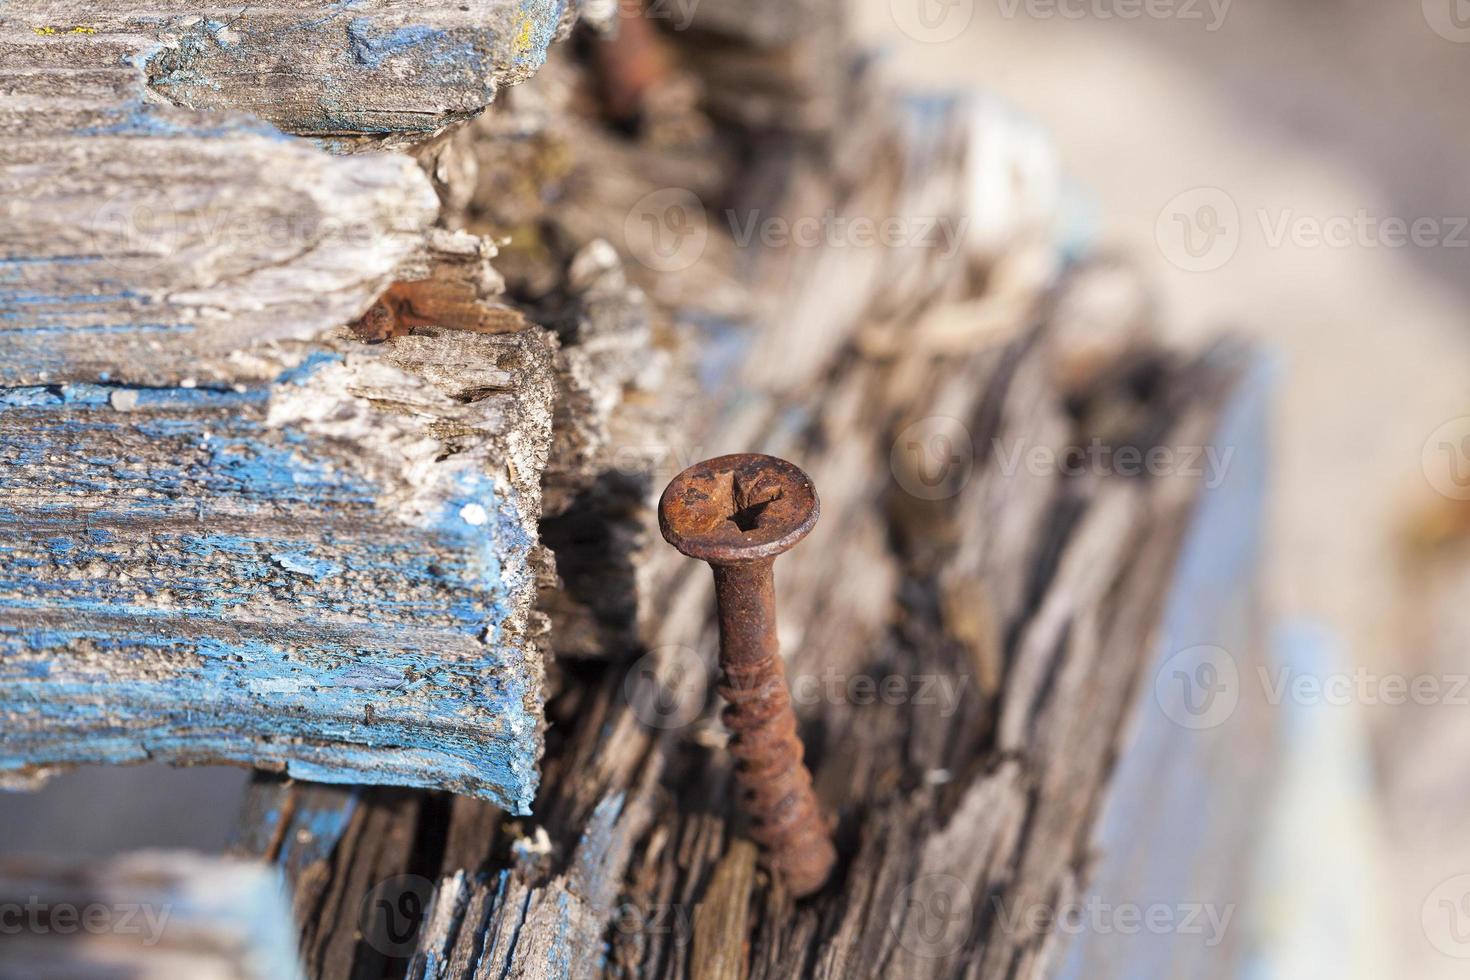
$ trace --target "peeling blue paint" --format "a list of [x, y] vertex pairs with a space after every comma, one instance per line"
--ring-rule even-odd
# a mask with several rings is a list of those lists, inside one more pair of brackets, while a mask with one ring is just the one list
[[[140, 100], [118, 107], [112, 114], [116, 121], [102, 126], [88, 126], [76, 130], [76, 136], [118, 136], [220, 138], [250, 134], [284, 140], [292, 138], [265, 121], [236, 116], [224, 121], [214, 118], [182, 113], [172, 106]], [[181, 84], [181, 79], [175, 79], [171, 84]]]
[[318, 580], [334, 576], [342, 572], [342, 567], [332, 562], [312, 558], [306, 554], [275, 553], [271, 555], [271, 560], [287, 571]]
[[[443, 505], [408, 527], [378, 511], [382, 487], [308, 431], [264, 425], [273, 385], [224, 390], [68, 384], [0, 390], [0, 720], [0, 769], [134, 761], [229, 761], [278, 767], [302, 779], [436, 787], [482, 796], [518, 813], [528, 812], [536, 784], [540, 691], [519, 639], [504, 632], [514, 597], [530, 587], [525, 558], [533, 544], [512, 491], [468, 467], [449, 477]], [[340, 356], [327, 352], [280, 376], [276, 385], [297, 385]]]
[[428, 45], [441, 46], [446, 38], [445, 31], [424, 26], [410, 26], [398, 28], [387, 32], [378, 32], [373, 19], [359, 16], [348, 23], [347, 33], [352, 57], [359, 64], [373, 68], [381, 67], [385, 59]]

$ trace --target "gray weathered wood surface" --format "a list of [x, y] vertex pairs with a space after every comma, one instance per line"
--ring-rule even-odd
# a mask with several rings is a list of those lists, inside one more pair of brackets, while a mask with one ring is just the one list
[[[721, 135], [747, 152], [739, 182], [712, 170], [708, 123], [668, 91], [654, 97], [637, 138], [610, 135], [568, 103], [578, 69], [554, 65], [462, 137], [482, 176], [463, 220], [474, 229], [531, 228], [500, 256], [512, 293], [556, 296], [558, 259], [589, 238], [611, 237], [653, 299], [655, 333], [670, 325], [675, 358], [695, 371], [699, 397], [667, 393], [682, 410], [652, 450], [611, 466], [603, 497], [635, 501], [571, 554], [602, 554], [588, 583], [628, 598], [571, 621], [553, 614], [552, 643], [570, 625], [581, 654], [560, 664], [541, 790], [530, 820], [513, 819], [477, 801], [260, 782], [246, 817], [241, 849], [280, 863], [293, 880], [310, 972], [327, 978], [387, 968], [411, 976], [1047, 976], [1067, 955], [1064, 935], [1044, 927], [1003, 928], [995, 909], [1059, 908], [1086, 889], [1103, 808], [1128, 739], [1201, 481], [1191, 474], [1068, 473], [1023, 461], [1101, 443], [1144, 450], [1208, 445], [1251, 357], [1229, 345], [1193, 355], [1166, 352], [1148, 336], [1146, 300], [1126, 268], [1105, 262], [1067, 268], [1050, 241], [1016, 229], [1001, 262], [981, 258], [961, 233], [977, 119], [964, 99], [903, 103], [861, 67], [846, 79], [845, 126], [806, 144], [732, 126]], [[782, 636], [818, 790], [836, 819], [841, 864], [826, 891], [798, 905], [767, 875], [743, 833], [710, 681], [715, 639], [708, 571], [648, 539], [646, 501], [687, 461], [731, 450], [778, 452], [809, 470], [823, 497], [823, 519], [809, 539], [777, 564]], [[714, 203], [735, 201], [742, 214], [912, 218], [957, 234], [896, 247], [736, 248]], [[673, 269], [643, 235], [638, 203], [668, 189], [692, 191], [708, 234], [687, 265]], [[363, 921], [363, 899], [384, 880], [413, 900], [419, 935], [384, 952], [388, 920]], [[1231, 886], [1179, 860], [1173, 895]], [[544, 120], [509, 143], [489, 139], [501, 113]], [[627, 618], [630, 606], [641, 611], [641, 646], [598, 630]], [[1254, 624], [1233, 604], [1219, 613], [1248, 636]], [[1217, 789], [1248, 800], [1249, 772]], [[507, 159], [538, 176], [506, 182]]]
[[487, 106], [500, 86], [527, 77], [539, 64], [568, 11], [566, 3], [485, 0], [465, 4], [307, 3], [207, 8], [167, 1], [150, 7], [22, 1], [0, 7], [0, 126], [8, 135], [0, 166], [5, 248], [0, 258], [0, 384], [113, 381], [152, 385], [266, 380], [276, 369], [250, 359], [248, 349], [269, 341], [318, 337], [363, 312], [394, 279], [408, 279], [427, 256], [423, 238], [437, 211], [430, 181], [404, 156], [378, 154], [342, 159], [286, 134], [312, 136], [333, 151], [422, 143]]
[[[544, 477], [563, 498], [586, 483], [578, 458], [605, 430], [592, 406], [611, 403], [594, 345], [562, 340], [505, 303], [491, 241], [442, 227], [434, 163], [379, 149], [422, 147], [536, 69], [576, 5], [534, 2], [289, 4], [201, 8], [166, 2], [147, 7], [19, 2], [0, 7], [0, 124], [8, 134], [0, 165], [0, 460], [0, 781], [22, 785], [63, 765], [146, 760], [249, 763], [314, 779], [454, 788], [523, 811], [535, 790], [542, 722], [544, 617], [532, 608], [554, 565], [537, 541]], [[587, 317], [637, 348], [636, 303], [606, 264], [586, 273], [595, 301], [627, 311]]]
[[[45, 103], [46, 98], [125, 92], [131, 105], [117, 120], [123, 130], [162, 128], [187, 117], [147, 112], [148, 105], [172, 105], [200, 111], [243, 111], [281, 131], [331, 141], [336, 148], [376, 147], [417, 142], [473, 115], [492, 102], [500, 88], [533, 75], [574, 5], [562, 0], [467, 0], [461, 3], [405, 3], [400, 0], [358, 0], [324, 3], [307, 0], [282, 0], [265, 6], [242, 3], [201, 5], [176, 0], [157, 0], [141, 5], [84, 3], [77, 0], [11, 0], [0, 13], [6, 70], [30, 108], [68, 109], [66, 102]], [[69, 71], [78, 74], [75, 86], [56, 76]], [[71, 121], [87, 123], [84, 111]]]
[[0, 771], [23, 778], [59, 765], [97, 762], [225, 760], [276, 768], [309, 778], [457, 788], [523, 810], [535, 786], [543, 670], [531, 632], [539, 477], [549, 445], [554, 382], [551, 340], [540, 331], [485, 335], [425, 331], [373, 348], [346, 336], [334, 345], [319, 345], [275, 382], [232, 389], [162, 389], [74, 384], [0, 391], [0, 525], [5, 528], [0, 627]]

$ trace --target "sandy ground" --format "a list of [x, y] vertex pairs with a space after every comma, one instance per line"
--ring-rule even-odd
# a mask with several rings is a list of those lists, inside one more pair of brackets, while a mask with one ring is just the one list
[[[1395, 550], [1406, 515], [1439, 501], [1420, 463], [1426, 441], [1445, 421], [1470, 413], [1470, 237], [1463, 216], [1470, 215], [1470, 128], [1464, 125], [1463, 94], [1470, 79], [1470, 11], [1439, 4], [1162, 2], [1111, 0], [863, 0], [854, 14], [865, 35], [889, 49], [896, 74], [926, 87], [976, 86], [998, 94], [1051, 129], [1066, 167], [1096, 198], [1099, 246], [1126, 251], [1158, 290], [1166, 328], [1186, 340], [1228, 327], [1260, 340], [1280, 362], [1267, 594], [1278, 618], [1320, 621], [1337, 637], [1350, 663], [1388, 672], [1424, 660], [1395, 621], [1404, 599]], [[1375, 899], [1381, 934], [1365, 940], [1398, 975], [1462, 977], [1467, 966], [1428, 942], [1419, 916], [1435, 884], [1470, 867], [1470, 846], [1422, 834], [1416, 802], [1395, 799], [1382, 771], [1417, 765], [1419, 798], [1459, 781], [1470, 754], [1465, 725], [1442, 715], [1427, 729], [1405, 709], [1356, 711], [1374, 738], [1370, 846], [1384, 894]], [[1404, 725], [1450, 739], [1432, 755], [1384, 733]], [[1463, 792], [1440, 793], [1441, 822], [1464, 827]], [[1417, 243], [1403, 232], [1421, 218]]]

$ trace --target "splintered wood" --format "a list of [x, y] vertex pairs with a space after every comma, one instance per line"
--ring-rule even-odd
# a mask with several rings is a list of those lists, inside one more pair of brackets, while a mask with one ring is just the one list
[[[616, 31], [637, 6], [496, 0], [429, 6], [366, 1], [206, 12], [171, 4], [97, 12], [74, 3], [11, 2], [0, 10], [6, 248], [0, 267], [0, 779], [14, 783], [87, 761], [237, 762], [259, 767], [234, 850], [275, 867], [290, 884], [302, 965], [310, 977], [1023, 977], [1229, 974], [1239, 949], [1114, 949], [1061, 928], [1060, 914], [1095, 886], [1156, 901], [1234, 903], [1239, 824], [1212, 820], [1257, 800], [1263, 725], [1240, 740], [1166, 717], [1159, 659], [1190, 644], [1228, 642], [1245, 670], [1255, 647], [1253, 543], [1259, 534], [1262, 382], [1251, 353], [1228, 343], [1185, 354], [1158, 345], [1145, 293], [1122, 260], [1088, 258], [1059, 211], [1059, 168], [1033, 134], [977, 97], [906, 96], [849, 49], [838, 0], [675, 5]], [[782, 646], [817, 796], [832, 819], [838, 864], [823, 890], [796, 903], [749, 840], [713, 686], [716, 636], [709, 571], [658, 542], [651, 505], [669, 478], [700, 458], [759, 451], [796, 461], [819, 489], [822, 521], [775, 570]], [[580, 13], [596, 24], [519, 87]], [[1224, 446], [1218, 472], [1154, 463]], [[1162, 844], [1172, 826], [1191, 828], [1187, 850]], [[1143, 848], [1124, 827], [1154, 829]]]
[[541, 701], [537, 650], [515, 625], [526, 622], [536, 590], [531, 560], [537, 487], [508, 473], [534, 475], [550, 441], [551, 349], [546, 336], [527, 333], [467, 337], [427, 330], [384, 348], [321, 345], [274, 383], [227, 389], [70, 384], [0, 391], [6, 568], [44, 570], [8, 581], [0, 640], [0, 716], [4, 722], [3, 769], [19, 779], [67, 763], [231, 761], [279, 769], [298, 776], [445, 788], [486, 796], [515, 811], [529, 805]]
[[[698, 389], [674, 387], [623, 400], [606, 417], [615, 439], [585, 457], [605, 472], [563, 516], [543, 523], [563, 578], [542, 590], [559, 662], [541, 787], [530, 820], [513, 820], [471, 800], [257, 783], [239, 849], [279, 863], [294, 880], [308, 963], [323, 977], [406, 970], [406, 976], [891, 977], [1041, 977], [1062, 971], [1071, 938], [1044, 916], [1085, 894], [1106, 813], [1134, 816], [1150, 803], [1136, 778], [1121, 796], [1113, 776], [1169, 744], [1188, 766], [1221, 743], [1180, 739], [1168, 723], [1141, 750], [1128, 740], [1161, 640], [1188, 605], [1172, 586], [1182, 553], [1209, 546], [1193, 519], [1205, 486], [1197, 474], [1071, 462], [1095, 443], [1139, 453], [1184, 452], [1221, 438], [1256, 447], [1260, 428], [1228, 421], [1260, 401], [1249, 353], [1227, 344], [1194, 354], [1168, 353], [1151, 338], [1146, 300], [1125, 265], [1064, 263], [1044, 221], [967, 230], [966, 202], [977, 180], [984, 115], [965, 99], [902, 101], [860, 64], [829, 83], [845, 126], [796, 138], [745, 127], [751, 118], [711, 96], [712, 120], [681, 95], [690, 78], [676, 73], [646, 99], [637, 136], [613, 134], [573, 99], [584, 69], [557, 62], [441, 150], [439, 160], [473, 157], [480, 180], [458, 220], [462, 227], [513, 238], [497, 260], [512, 293], [560, 309], [557, 269], [582, 244], [604, 235], [635, 260], [627, 270], [651, 295], [654, 334], [678, 337], [677, 363]], [[797, 904], [761, 863], [737, 814], [732, 763], [712, 686], [716, 635], [708, 570], [651, 544], [646, 501], [689, 462], [731, 451], [762, 451], [798, 461], [820, 489], [823, 517], [808, 541], [777, 565], [783, 648], [819, 797], [834, 819], [840, 861], [827, 888]], [[1239, 881], [1217, 868], [1205, 874], [1191, 853], [1126, 857], [1113, 876], [1146, 875], [1157, 895], [1233, 901]], [[893, 245], [734, 240], [751, 215], [777, 229], [830, 214], [824, 221], [911, 221]], [[423, 905], [415, 939], [387, 948], [388, 921], [364, 909], [359, 867]], [[779, 61], [781, 48], [727, 26], [670, 42], [748, 66]], [[1199, 623], [1228, 623], [1243, 658], [1255, 636], [1249, 603], [1194, 591]], [[1254, 800], [1260, 777], [1247, 765], [1218, 764], [1218, 779], [1191, 807]], [[309, 861], [280, 844], [320, 818], [284, 817], [299, 807], [336, 816]], [[1252, 514], [1257, 485], [1246, 479], [1210, 485], [1221, 506]], [[1248, 593], [1254, 569], [1247, 557], [1233, 566], [1232, 590]], [[709, 167], [732, 144], [745, 155], [723, 178]], [[1230, 533], [1246, 554], [1260, 528], [1248, 521]], [[1227, 975], [1232, 955], [1217, 954], [1208, 972]], [[1200, 854], [1227, 838], [1202, 828]], [[1159, 811], [1209, 827], [1196, 812]], [[730, 221], [709, 201], [736, 202]], [[619, 60], [590, 58], [588, 73]]]
[[[560, 391], [596, 387], [571, 368], [580, 355], [502, 300], [493, 242], [442, 226], [434, 178], [404, 153], [342, 153], [426, 144], [540, 66], [568, 8], [555, 2], [293, 4], [211, 11], [166, 1], [148, 7], [23, 1], [0, 8], [3, 252], [0, 256], [0, 783], [29, 783], [65, 765], [146, 761], [241, 763], [326, 781], [451, 788], [524, 812], [534, 796], [542, 737], [544, 617], [532, 605], [552, 566], [536, 535]], [[381, 336], [345, 329], [374, 309]]]

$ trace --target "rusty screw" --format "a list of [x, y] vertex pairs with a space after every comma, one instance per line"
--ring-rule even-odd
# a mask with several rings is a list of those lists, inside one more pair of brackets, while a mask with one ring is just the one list
[[709, 563], [714, 573], [720, 638], [721, 693], [728, 703], [721, 717], [732, 733], [731, 750], [737, 760], [737, 777], [747, 811], [755, 823], [752, 834], [766, 849], [771, 863], [797, 897], [813, 893], [823, 885], [837, 856], [812, 788], [781, 659], [777, 634], [773, 568], [775, 557], [796, 545], [814, 527], [820, 511], [815, 489], [807, 474], [787, 461], [760, 454], [735, 454], [700, 462], [678, 475], [665, 490], [659, 505], [660, 526], [665, 539], [683, 554]]

